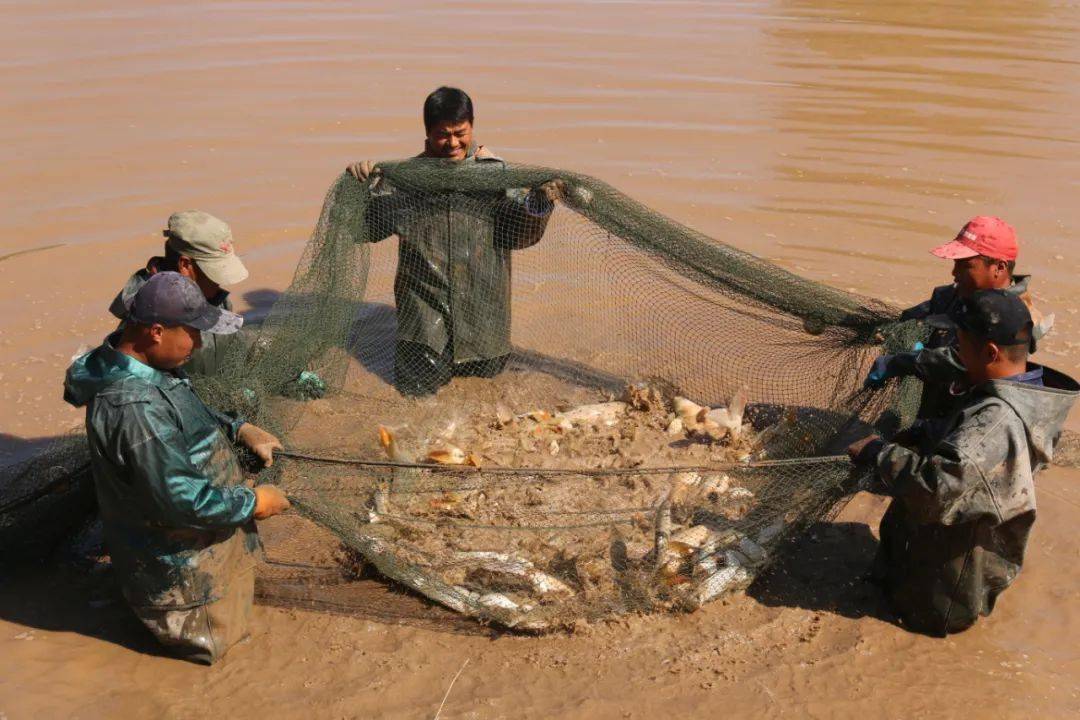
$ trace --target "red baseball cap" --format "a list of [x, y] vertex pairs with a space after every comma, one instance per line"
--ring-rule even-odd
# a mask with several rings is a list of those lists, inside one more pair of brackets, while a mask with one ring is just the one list
[[979, 256], [983, 256], [999, 260], [1011, 261], [1016, 259], [1018, 254], [1018, 244], [1014, 228], [999, 218], [991, 216], [978, 216], [969, 221], [961, 230], [953, 241], [933, 249], [931, 253], [938, 257], [951, 260], [956, 260]]

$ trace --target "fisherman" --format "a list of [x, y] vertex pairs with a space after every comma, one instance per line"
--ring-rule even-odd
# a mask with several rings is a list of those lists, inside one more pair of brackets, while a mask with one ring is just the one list
[[[979, 216], [968, 221], [953, 241], [930, 250], [935, 256], [953, 261], [953, 283], [935, 288], [929, 299], [901, 313], [900, 320], [926, 320], [939, 316], [956, 318], [966, 300], [979, 290], [1000, 289], [1021, 297], [1036, 316], [1035, 339], [1040, 339], [1047, 332], [1052, 316], [1045, 324], [1033, 307], [1028, 289], [1029, 276], [1014, 276], [1014, 272], [1018, 251], [1018, 243], [1015, 231], [1009, 224], [997, 217]], [[951, 381], [963, 378], [964, 370], [956, 353], [956, 333], [951, 329], [939, 327], [933, 329], [926, 343], [918, 343], [912, 351], [882, 356], [876, 360], [865, 382], [868, 388], [881, 388], [889, 379], [915, 375], [925, 383], [918, 414], [920, 418], [935, 417], [947, 414], [950, 396], [946, 389]]]
[[1080, 390], [1073, 378], [1027, 361], [1034, 344], [1034, 324], [1026, 304], [1009, 289], [976, 290], [944, 329], [957, 332], [957, 354], [965, 369], [966, 387], [947, 417], [920, 420], [889, 443], [874, 435], [852, 444], [847, 451], [856, 464], [875, 468], [871, 490], [894, 498], [881, 522], [880, 543], [873, 575], [881, 583], [897, 615], [910, 629], [939, 636], [964, 629], [992, 611], [997, 597], [1019, 574], [1036, 509], [1033, 476], [1050, 461], [1063, 424]]
[[[248, 271], [236, 254], [230, 227], [223, 221], [203, 211], [192, 210], [174, 213], [170, 216], [165, 231], [164, 256], [152, 256], [143, 268], [134, 273], [110, 305], [109, 311], [123, 323], [131, 300], [153, 274], [163, 271], [177, 272], [193, 281], [211, 305], [229, 311], [233, 309], [228, 292], [222, 287], [236, 285], [248, 277]], [[221, 367], [226, 351], [238, 338], [237, 334], [221, 336], [203, 332], [201, 349], [196, 350], [185, 367], [186, 372], [193, 375], [212, 375]]]
[[105, 537], [124, 597], [136, 615], [172, 653], [189, 660], [213, 664], [247, 634], [253, 598], [255, 553], [260, 546], [254, 522], [288, 510], [289, 502], [281, 491], [270, 485], [247, 488], [232, 443], [243, 445], [269, 466], [281, 444], [272, 434], [254, 425], [209, 409], [196, 395], [181, 367], [199, 347], [204, 334], [232, 334], [242, 325], [242, 317], [207, 302], [196, 283], [173, 271], [155, 272], [132, 297], [124, 325], [96, 349], [77, 358], [67, 371], [64, 400], [77, 407], [86, 407], [86, 427], [94, 481]]
[[[371, 188], [372, 198], [366, 217], [370, 241], [377, 242], [397, 233], [400, 243], [395, 289], [397, 312], [397, 341], [395, 347], [395, 385], [404, 395], [430, 395], [454, 376], [495, 377], [505, 368], [510, 352], [511, 251], [532, 246], [541, 239], [552, 211], [564, 188], [561, 179], [547, 182], [534, 189], [487, 195], [474, 204], [438, 205], [382, 183], [380, 169], [370, 160], [349, 165], [348, 172]], [[422, 109], [426, 135], [424, 151], [416, 157], [470, 168], [502, 169], [506, 163], [486, 148], [473, 142], [474, 116], [472, 99], [461, 89], [441, 87], [428, 96]]]

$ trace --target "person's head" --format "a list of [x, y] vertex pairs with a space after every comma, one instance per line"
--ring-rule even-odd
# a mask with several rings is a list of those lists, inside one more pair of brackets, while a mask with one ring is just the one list
[[1033, 322], [1026, 305], [1017, 295], [1001, 290], [982, 290], [976, 292], [968, 299], [955, 323], [958, 339], [958, 354], [966, 369], [969, 381], [974, 385], [1024, 372], [1030, 352], [1034, 351]]
[[958, 294], [963, 298], [968, 298], [980, 290], [1007, 288], [1012, 282], [1018, 246], [1015, 230], [1000, 218], [988, 216], [978, 216], [967, 223], [953, 241], [930, 251], [936, 256], [954, 262], [952, 273]]
[[219, 219], [202, 211], [184, 211], [170, 215], [167, 228], [162, 232], [165, 237], [165, 259], [161, 269], [177, 272], [191, 280], [197, 285], [207, 299], [212, 299], [221, 292], [222, 287], [236, 284], [247, 278], [248, 272], [235, 253], [231, 231], [228, 225]]
[[200, 330], [216, 334], [228, 334], [236, 332], [244, 322], [241, 316], [209, 304], [203, 294], [193, 281], [175, 272], [163, 271], [153, 275], [138, 291], [132, 301], [120, 345], [133, 351], [137, 357], [156, 369], [171, 370], [187, 362], [193, 352], [201, 347]]
[[455, 160], [461, 160], [465, 158], [472, 141], [474, 114], [472, 101], [466, 93], [460, 89], [443, 86], [434, 91], [426, 98], [423, 109], [423, 115], [426, 137], [426, 154], [431, 157]]

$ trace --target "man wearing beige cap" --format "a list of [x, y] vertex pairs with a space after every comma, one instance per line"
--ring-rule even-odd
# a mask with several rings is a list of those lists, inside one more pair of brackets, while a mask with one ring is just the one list
[[[123, 323], [135, 295], [151, 276], [162, 271], [174, 271], [190, 279], [197, 285], [211, 305], [226, 310], [232, 310], [229, 294], [223, 287], [235, 285], [247, 278], [248, 271], [235, 252], [231, 230], [225, 222], [203, 211], [191, 210], [171, 214], [163, 234], [165, 238], [165, 255], [151, 257], [143, 268], [134, 273], [110, 305], [110, 312]], [[237, 341], [238, 335], [215, 335], [203, 333], [202, 348], [194, 353], [184, 369], [195, 376], [213, 374], [220, 365], [228, 347]]]

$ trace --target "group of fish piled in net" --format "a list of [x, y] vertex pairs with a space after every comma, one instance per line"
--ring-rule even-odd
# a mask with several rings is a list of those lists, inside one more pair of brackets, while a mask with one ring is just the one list
[[[271, 569], [265, 574], [297, 604], [366, 567], [438, 603], [482, 621], [525, 630], [545, 630], [619, 613], [690, 609], [747, 584], [776, 558], [785, 540], [832, 513], [864, 480], [843, 455], [846, 444], [873, 431], [888, 435], [911, 420], [920, 389], [912, 379], [875, 392], [862, 389], [864, 374], [876, 354], [910, 348], [924, 331], [914, 323], [898, 323], [896, 309], [798, 277], [769, 262], [682, 226], [591, 177], [544, 168], [417, 160], [383, 164], [368, 183], [343, 174], [332, 187], [294, 279], [259, 326], [245, 330], [212, 374], [194, 379], [204, 400], [282, 434], [288, 452], [257, 479], [284, 487], [297, 511], [264, 524]], [[5, 473], [0, 501], [0, 537], [8, 549], [25, 548], [46, 532], [64, 532], [94, 506], [84, 442], [76, 435]], [[404, 340], [426, 341], [430, 371], [456, 374], [432, 396], [400, 393]], [[495, 350], [505, 341], [509, 356], [492, 363], [469, 349]], [[556, 187], [554, 210], [534, 201], [539, 187]]]

